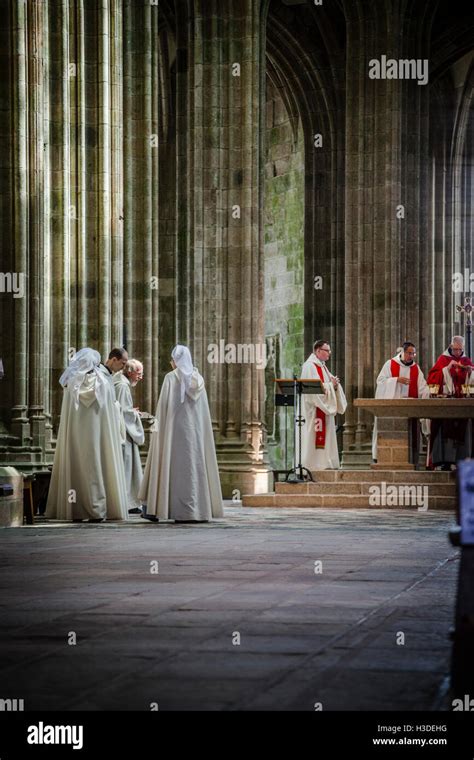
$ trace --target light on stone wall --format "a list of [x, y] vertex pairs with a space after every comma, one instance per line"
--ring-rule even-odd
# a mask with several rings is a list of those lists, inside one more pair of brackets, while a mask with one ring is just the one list
[[4, 378], [4, 368], [2, 359], [0, 357], [0, 380]]
[[269, 493], [269, 474], [267, 470], [259, 472], [256, 472], [254, 476], [254, 494]]

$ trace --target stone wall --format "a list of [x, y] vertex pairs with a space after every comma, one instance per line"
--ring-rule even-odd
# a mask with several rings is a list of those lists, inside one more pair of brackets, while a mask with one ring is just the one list
[[[267, 79], [266, 118], [265, 240], [264, 252], [265, 262], [265, 332], [269, 359], [266, 372], [266, 401], [265, 414], [269, 455], [272, 467], [279, 468], [284, 466], [285, 411], [274, 407], [274, 376], [292, 377], [294, 372], [299, 372], [303, 358], [304, 306], [303, 278], [304, 272], [304, 156], [301, 125], [297, 124], [295, 133], [284, 104], [276, 88]], [[289, 409], [287, 414], [288, 462], [292, 461], [293, 445], [292, 424], [293, 410]]]

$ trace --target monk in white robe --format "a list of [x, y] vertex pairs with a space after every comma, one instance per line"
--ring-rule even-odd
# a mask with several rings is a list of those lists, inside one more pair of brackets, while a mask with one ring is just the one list
[[130, 359], [122, 372], [118, 372], [113, 375], [113, 380], [116, 398], [119, 403], [125, 429], [125, 439], [123, 447], [124, 464], [128, 498], [128, 512], [134, 514], [142, 514], [141, 504], [138, 495], [143, 476], [139, 447], [143, 445], [145, 438], [144, 431], [139, 411], [133, 405], [131, 390], [143, 378], [143, 365], [135, 359]]
[[99, 368], [100, 354], [88, 347], [76, 353], [60, 379], [64, 392], [52, 474], [45, 517], [67, 520], [100, 522], [105, 519], [120, 520], [127, 518], [127, 497], [118, 415], [113, 385]]
[[157, 424], [150, 438], [150, 446], [139, 496], [146, 508], [143, 516], [154, 521], [158, 519], [171, 519], [177, 522], [204, 522], [223, 515], [221, 490], [209, 406], [203, 378], [193, 365], [191, 355], [187, 347], [178, 344], [172, 351], [172, 371], [165, 376], [161, 390], [156, 413]]
[[330, 469], [339, 469], [340, 465], [337, 441], [335, 419], [337, 414], [344, 414], [347, 407], [347, 401], [342, 387], [338, 378], [331, 374], [326, 364], [331, 354], [330, 345], [325, 341], [319, 340], [314, 343], [313, 352], [302, 366], [301, 378], [320, 379], [322, 382], [323, 393], [302, 395], [302, 414], [305, 420], [301, 433], [302, 437], [302, 466], [311, 471]]
[[[379, 399], [430, 398], [429, 388], [419, 365], [415, 362], [416, 348], [413, 343], [406, 341], [393, 358], [386, 361], [377, 378], [375, 398]], [[372, 440], [372, 459], [377, 460], [377, 419], [375, 419]], [[422, 429], [425, 435], [429, 433], [427, 422], [422, 420]]]

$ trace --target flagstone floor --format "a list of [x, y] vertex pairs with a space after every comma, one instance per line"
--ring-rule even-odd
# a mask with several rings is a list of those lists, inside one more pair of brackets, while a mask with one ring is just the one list
[[246, 509], [227, 502], [224, 518], [207, 525], [151, 524], [137, 517], [126, 523], [84, 524], [40, 523], [35, 526], [0, 530], [0, 698], [25, 699], [25, 710], [388, 710], [449, 709], [449, 630], [453, 623], [459, 552], [447, 541], [453, 514], [399, 510]]

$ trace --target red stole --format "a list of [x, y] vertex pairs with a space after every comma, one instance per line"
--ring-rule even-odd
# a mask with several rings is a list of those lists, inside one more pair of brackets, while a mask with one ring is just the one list
[[428, 373], [427, 381], [429, 385], [432, 384], [439, 385], [441, 394], [443, 390], [444, 380], [443, 370], [453, 359], [463, 365], [463, 368], [455, 367], [451, 368], [450, 373], [454, 385], [455, 395], [461, 396], [462, 385], [466, 382], [468, 374], [468, 368], [473, 366], [471, 360], [467, 357], [463, 356], [458, 359], [450, 355], [442, 354]]
[[[326, 440], [326, 416], [324, 412], [320, 409], [316, 407], [316, 424], [315, 449], [324, 449]], [[320, 379], [323, 384], [325, 382], [322, 367], [315, 363], [314, 363]]]
[[[409, 390], [408, 397], [413, 398], [418, 398], [418, 383], [419, 369], [418, 365], [415, 363], [410, 366]], [[399, 377], [400, 373], [400, 364], [393, 359], [391, 361], [391, 371], [392, 377]]]

